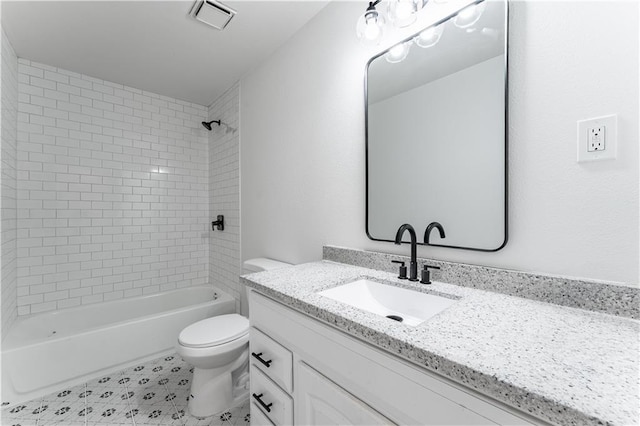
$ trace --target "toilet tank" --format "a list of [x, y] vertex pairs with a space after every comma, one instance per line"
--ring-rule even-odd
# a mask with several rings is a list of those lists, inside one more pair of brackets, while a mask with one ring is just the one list
[[249, 259], [243, 263], [243, 274], [272, 270], [281, 268], [291, 266], [291, 264], [279, 261], [266, 258], [257, 258], [253, 259]]
[[[243, 264], [243, 274], [273, 270], [290, 266], [292, 266], [291, 264], [267, 258], [256, 258], [247, 260]], [[241, 314], [248, 317], [249, 316], [249, 312], [247, 296], [247, 292], [245, 287], [241, 282], [241, 297], [240, 310]]]

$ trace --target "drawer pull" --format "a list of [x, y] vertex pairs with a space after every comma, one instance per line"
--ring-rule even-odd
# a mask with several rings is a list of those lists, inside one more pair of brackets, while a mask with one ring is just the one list
[[267, 361], [262, 358], [263, 353], [261, 352], [257, 354], [254, 352], [252, 352], [252, 356], [255, 358], [268, 368], [269, 368], [271, 363], [272, 363], [272, 359]]
[[270, 407], [274, 404], [272, 403], [266, 404], [262, 401], [261, 397], [263, 396], [263, 393], [257, 395], [254, 393], [253, 392], [253, 396], [256, 400], [267, 412], [271, 412], [271, 411]]

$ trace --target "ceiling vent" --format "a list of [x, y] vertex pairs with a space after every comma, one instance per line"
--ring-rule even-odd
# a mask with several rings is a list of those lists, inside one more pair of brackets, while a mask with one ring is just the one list
[[221, 3], [214, 0], [196, 0], [190, 11], [189, 15], [202, 22], [219, 30], [224, 29], [235, 15], [236, 11]]

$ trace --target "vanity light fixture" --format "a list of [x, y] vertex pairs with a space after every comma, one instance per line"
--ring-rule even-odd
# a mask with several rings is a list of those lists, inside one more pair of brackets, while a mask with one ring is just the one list
[[[422, 48], [430, 48], [438, 43], [444, 31], [444, 24], [440, 23], [424, 30], [411, 40], [399, 43], [387, 51], [384, 58], [391, 63], [397, 63], [402, 61], [406, 58], [413, 43]], [[384, 18], [375, 8], [382, 0], [376, 0], [370, 3], [365, 13], [360, 17], [357, 27], [357, 34], [361, 41], [370, 44], [379, 44], [384, 31]], [[398, 26], [406, 26], [416, 21], [416, 13], [425, 5], [428, 0], [389, 0], [388, 11], [389, 20]], [[480, 0], [460, 10], [453, 19], [453, 23], [458, 27], [470, 32], [477, 31], [473, 26], [480, 18], [486, 7], [486, 0]], [[444, 0], [432, 0], [440, 3]]]
[[385, 55], [385, 59], [390, 63], [397, 63], [403, 61], [407, 56], [409, 52], [412, 41], [410, 40], [405, 42], [398, 44], [391, 48]]
[[388, 16], [390, 21], [397, 27], [405, 27], [416, 21], [417, 12], [422, 9], [426, 2], [426, 0], [389, 0], [388, 5]]
[[453, 21], [456, 26], [460, 28], [469, 28], [478, 21], [484, 10], [486, 6], [485, 2], [481, 2], [470, 5], [460, 11], [456, 16]]
[[370, 2], [364, 14], [358, 20], [356, 29], [357, 37], [365, 44], [377, 45], [381, 41], [384, 30], [385, 20], [381, 13], [376, 10], [376, 5], [378, 5], [381, 0], [377, 0]]
[[[364, 14], [359, 18], [356, 28], [356, 34], [360, 41], [369, 45], [375, 45], [379, 44], [383, 36], [386, 22], [382, 13], [375, 8], [383, 0], [372, 0], [369, 4]], [[397, 27], [405, 27], [415, 22], [417, 12], [422, 9], [428, 0], [389, 0], [387, 8], [387, 13], [390, 21]]]

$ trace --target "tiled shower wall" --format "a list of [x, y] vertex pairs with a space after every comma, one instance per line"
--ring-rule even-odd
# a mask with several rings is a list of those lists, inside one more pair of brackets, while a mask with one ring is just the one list
[[17, 299], [16, 246], [17, 235], [16, 224], [17, 191], [16, 184], [17, 138], [18, 79], [18, 72], [17, 57], [4, 32], [0, 29], [1, 49], [1, 67], [0, 71], [1, 81], [0, 93], [1, 103], [0, 144], [1, 174], [0, 178], [1, 234], [1, 287], [2, 335], [4, 336], [17, 316], [16, 297]]
[[213, 127], [209, 135], [209, 193], [211, 218], [215, 218], [218, 214], [223, 214], [225, 219], [225, 231], [213, 231], [211, 235], [209, 256], [210, 260], [209, 282], [236, 297], [237, 310], [239, 311], [240, 290], [238, 276], [241, 272], [240, 257], [240, 236], [239, 161], [239, 86], [237, 83], [216, 100], [209, 108], [209, 120], [222, 120], [222, 125]]
[[209, 229], [207, 133], [200, 124], [207, 116], [208, 108], [21, 59], [18, 63], [19, 93], [18, 133], [18, 315], [27, 314], [79, 305], [135, 296], [205, 283], [208, 277], [208, 243]]

